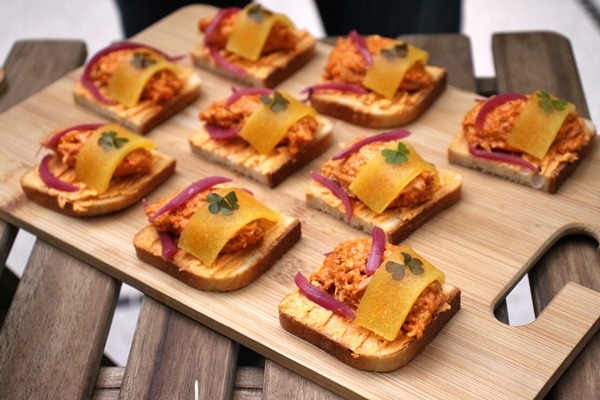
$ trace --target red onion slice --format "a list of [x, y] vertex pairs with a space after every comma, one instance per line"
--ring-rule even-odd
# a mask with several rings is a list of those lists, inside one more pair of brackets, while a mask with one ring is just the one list
[[354, 143], [348, 147], [335, 154], [332, 158], [332, 160], [336, 160], [345, 158], [357, 151], [365, 145], [377, 142], [384, 142], [402, 139], [407, 137], [412, 133], [406, 129], [398, 129], [394, 130], [385, 132], [367, 137]]
[[178, 249], [175, 238], [168, 232], [158, 231], [160, 241], [162, 250], [161, 255], [163, 259], [167, 260], [171, 260]]
[[363, 36], [359, 34], [356, 30], [352, 30], [349, 34], [349, 37], [352, 42], [365, 60], [369, 67], [372, 63], [372, 56], [369, 51], [366, 41]]
[[232, 127], [227, 129], [221, 128], [215, 125], [211, 124], [205, 124], [205, 129], [208, 134], [212, 139], [217, 140], [224, 140], [233, 138], [237, 136], [241, 128], [239, 127]]
[[211, 56], [220, 67], [233, 74], [239, 76], [246, 76], [248, 72], [244, 69], [236, 65], [231, 63], [221, 56], [220, 52], [216, 47], [212, 46], [208, 46], [208, 49]]
[[61, 137], [68, 133], [72, 131], [79, 131], [96, 130], [105, 123], [91, 123], [89, 124], [81, 124], [69, 127], [62, 130], [55, 134], [45, 142], [44, 147], [49, 148], [54, 148], [58, 143]]
[[367, 262], [365, 268], [366, 273], [370, 275], [374, 274], [380, 266], [383, 259], [384, 249], [385, 251], [386, 237], [385, 232], [379, 226], [374, 226], [371, 233], [372, 235], [372, 245]]
[[168, 60], [174, 62], [179, 60], [185, 57], [185, 55], [174, 56], [170, 56], [163, 52], [151, 46], [134, 42], [124, 41], [115, 43], [101, 50], [94, 55], [87, 64], [82, 74], [80, 81], [92, 94], [100, 102], [111, 105], [118, 104], [115, 100], [107, 97], [102, 94], [91, 77], [91, 73], [96, 63], [104, 56], [112, 52], [119, 50], [123, 50], [139, 48], [145, 48], [151, 50], [160, 54]]
[[470, 145], [469, 146], [469, 153], [475, 157], [514, 164], [515, 164], [528, 169], [535, 173], [539, 172], [538, 168], [534, 165], [518, 156], [500, 152], [492, 152], [481, 149], [478, 149]]
[[527, 96], [517, 93], [505, 93], [497, 95], [486, 101], [479, 111], [476, 117], [475, 124], [475, 128], [479, 136], [483, 137], [483, 126], [486, 118], [489, 113], [499, 106], [507, 102], [517, 100], [527, 100]]
[[229, 8], [224, 8], [219, 11], [212, 20], [206, 29], [204, 36], [204, 45], [208, 47], [209, 40], [223, 19], [227, 18], [227, 17], [240, 11], [240, 7], [227, 7]]
[[49, 154], [44, 156], [39, 165], [38, 171], [39, 171], [40, 178], [44, 183], [47, 187], [61, 191], [68, 192], [74, 192], [79, 191], [79, 187], [64, 181], [58, 178], [51, 172], [48, 164], [53, 157], [54, 156]]
[[156, 213], [149, 217], [149, 221], [152, 221], [162, 214], [178, 207], [186, 202], [198, 193], [208, 189], [218, 184], [232, 181], [229, 178], [217, 176], [213, 176], [196, 181], [180, 192], [169, 201], [162, 206]]
[[355, 313], [349, 306], [335, 298], [335, 297], [311, 284], [310, 282], [302, 273], [298, 272], [294, 277], [294, 281], [303, 295], [313, 302], [326, 309], [338, 314], [342, 315], [351, 319], [355, 319]]
[[344, 190], [338, 183], [315, 172], [310, 171], [310, 175], [312, 179], [324, 186], [331, 191], [334, 195], [340, 199], [343, 204], [345, 208], [346, 220], [348, 222], [352, 219], [353, 213], [353, 208], [350, 199], [348, 195]]
[[233, 88], [232, 91], [234, 92], [226, 99], [226, 106], [228, 107], [230, 106], [239, 99], [245, 96], [252, 95], [265, 95], [269, 96], [273, 93], [273, 89], [258, 87], [250, 87], [237, 90]]

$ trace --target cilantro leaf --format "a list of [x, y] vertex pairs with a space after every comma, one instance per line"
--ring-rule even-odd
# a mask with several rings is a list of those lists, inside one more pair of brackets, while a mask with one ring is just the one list
[[408, 161], [408, 154], [410, 154], [410, 150], [407, 147], [403, 142], [398, 142], [397, 150], [391, 150], [393, 149], [386, 148], [381, 151], [381, 154], [385, 159], [388, 164], [401, 164]]
[[235, 191], [231, 191], [224, 196], [222, 196], [216, 193], [211, 193], [206, 196], [206, 201], [209, 203], [208, 208], [211, 213], [216, 214], [220, 212], [224, 215], [232, 215], [234, 210], [240, 209], [239, 208], [238, 200]]
[[154, 59], [153, 59], [151, 54], [147, 52], [141, 51], [135, 51], [132, 58], [130, 62], [133, 66], [139, 69], [144, 69], [158, 62]]
[[554, 112], [554, 110], [560, 111], [564, 110], [568, 103], [568, 102], [562, 99], [553, 99], [547, 92], [541, 91], [536, 93], [536, 96], [541, 99], [537, 103], [540, 108], [542, 108], [545, 112], [550, 114]]
[[406, 273], [407, 266], [413, 275], [420, 275], [424, 273], [423, 264], [421, 260], [417, 258], [413, 258], [410, 254], [405, 252], [401, 252], [404, 258], [404, 263], [401, 263], [393, 261], [387, 261], [385, 265], [386, 271], [392, 274], [392, 279], [397, 280], [401, 280], [405, 277]]
[[113, 131], [102, 131], [100, 137], [97, 142], [99, 146], [101, 146], [105, 151], [109, 151], [113, 148], [119, 149], [126, 143], [130, 140], [127, 138], [121, 138], [117, 137], [117, 132]]
[[290, 101], [284, 97], [280, 92], [276, 91], [273, 94], [273, 99], [269, 96], [265, 95], [260, 96], [260, 101], [269, 107], [271, 111], [276, 112], [281, 111], [286, 109]]

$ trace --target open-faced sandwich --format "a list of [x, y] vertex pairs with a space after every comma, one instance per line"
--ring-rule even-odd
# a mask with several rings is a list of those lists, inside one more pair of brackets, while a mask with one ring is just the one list
[[324, 71], [321, 82], [306, 89], [312, 105], [319, 112], [356, 125], [372, 128], [389, 128], [404, 125], [414, 120], [425, 112], [447, 87], [447, 72], [444, 68], [427, 65], [429, 54], [424, 50], [399, 40], [373, 35], [363, 36], [353, 31], [346, 37], [340, 37], [331, 52]]
[[542, 91], [537, 91], [531, 94], [508, 93], [496, 95], [484, 101], [479, 101], [466, 114], [462, 123], [462, 129], [449, 146], [448, 157], [451, 163], [482, 171], [536, 189], [552, 193], [556, 192], [591, 150], [596, 134], [596, 128], [592, 121], [580, 117], [573, 104]]
[[288, 176], [319, 155], [332, 144], [332, 122], [321, 116], [311, 107], [292, 97], [289, 93], [265, 88], [248, 88], [235, 91], [227, 99], [216, 101], [200, 113], [198, 118], [205, 123], [202, 128], [189, 137], [189, 141], [192, 151], [207, 159], [224, 165], [271, 187], [278, 185]]
[[195, 182], [186, 188], [153, 204], [144, 204], [149, 224], [135, 235], [133, 242], [138, 258], [195, 288], [205, 291], [232, 291], [246, 286], [267, 270], [301, 238], [301, 225], [298, 219], [278, 212], [265, 205], [245, 189], [229, 185], [230, 179], [213, 175]]
[[171, 57], [159, 50], [143, 44], [131, 42], [119, 42], [101, 50], [92, 57], [85, 67], [81, 77], [72, 90], [75, 102], [138, 133], [143, 134], [181, 110], [199, 96], [201, 85], [201, 79], [195, 70], [175, 63], [182, 57]]
[[398, 243], [440, 212], [457, 202], [461, 198], [462, 177], [453, 171], [436, 167], [422, 158], [411, 144], [403, 140], [411, 133], [403, 128], [366, 137], [358, 137], [321, 166], [321, 173], [311, 172], [312, 179], [305, 193], [307, 205], [345, 221], [356, 228], [369, 233], [375, 225], [382, 228], [390, 242]]
[[233, 7], [220, 10], [215, 16], [201, 19], [198, 26], [203, 35], [203, 42], [191, 51], [191, 56], [197, 66], [210, 70], [224, 76], [252, 86], [273, 88], [301, 68], [313, 57], [316, 41], [306, 30], [296, 28], [292, 21], [285, 15], [273, 12], [256, 3], [252, 3], [242, 9]]
[[94, 123], [77, 125], [55, 131], [41, 144], [48, 150], [36, 167], [26, 172], [21, 179], [21, 186], [27, 197], [43, 206], [61, 213], [78, 217], [85, 217], [111, 213], [125, 208], [140, 200], [175, 172], [176, 161], [171, 157], [157, 151], [155, 143], [130, 131], [115, 123]]
[[293, 277], [297, 287], [279, 303], [279, 316], [281, 327], [327, 352], [352, 367], [366, 371], [387, 372], [395, 370], [411, 361], [425, 348], [460, 309], [460, 289], [445, 282], [445, 274], [408, 246], [397, 246], [386, 243], [384, 233], [378, 228], [374, 228], [372, 237], [345, 241], [327, 254], [321, 266], [306, 278], [300, 271]]

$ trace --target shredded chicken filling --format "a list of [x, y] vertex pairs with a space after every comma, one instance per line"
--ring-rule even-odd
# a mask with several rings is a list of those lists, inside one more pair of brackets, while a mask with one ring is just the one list
[[[199, 193], [182, 205], [159, 216], [152, 221], [157, 230], [171, 233], [178, 237], [181, 233], [196, 210], [206, 202], [206, 196], [213, 191], [208, 191]], [[237, 252], [247, 248], [253, 247], [259, 244], [264, 240], [265, 230], [262, 220], [255, 220], [241, 229], [232, 237], [229, 240], [222, 250], [220, 254], [228, 254]], [[145, 212], [149, 217], [156, 213], [163, 205], [176, 195], [176, 193], [171, 196], [162, 199], [155, 203], [145, 206]]]
[[585, 132], [584, 126], [577, 113], [572, 113], [568, 115], [546, 155], [542, 161], [507, 144], [507, 139], [513, 127], [518, 116], [525, 106], [526, 100], [513, 100], [499, 106], [487, 114], [483, 126], [482, 132], [478, 132], [474, 125], [480, 109], [485, 103], [480, 101], [465, 115], [462, 126], [468, 143], [472, 146], [489, 151], [505, 151], [519, 154], [524, 159], [541, 168], [542, 173], [548, 170], [552, 165], [556, 165], [561, 162], [570, 162], [577, 159], [577, 151], [588, 143], [590, 138]]
[[[337, 160], [330, 160], [322, 165], [321, 170], [324, 176], [335, 181], [340, 184], [351, 197], [355, 197], [348, 188], [361, 169], [372, 158], [379, 155], [387, 143], [381, 142], [365, 145], [358, 151], [345, 158]], [[390, 203], [387, 209], [412, 206], [425, 202], [432, 199], [436, 188], [435, 181], [435, 175], [429, 171], [425, 171], [412, 180], [398, 195], [395, 200]]]
[[[154, 104], [159, 104], [174, 98], [181, 90], [186, 83], [171, 71], [165, 70], [161, 70], [149, 79], [140, 97], [140, 102], [144, 101], [148, 101]], [[110, 78], [120, 62], [134, 50], [116, 50], [102, 57], [93, 67], [91, 74], [91, 78], [99, 88], [104, 88], [108, 86]]]
[[[57, 144], [53, 149], [64, 164], [74, 169], [79, 151], [83, 145], [94, 132], [94, 130], [74, 130], [67, 133], [61, 137]], [[121, 163], [117, 167], [113, 174], [113, 177], [119, 177], [143, 173], [149, 173], [152, 168], [152, 155], [150, 151], [146, 149], [140, 148], [129, 153]]]
[[[216, 126], [223, 129], [228, 129], [242, 126], [245, 121], [260, 104], [259, 95], [249, 95], [241, 97], [228, 107], [225, 100], [221, 100], [213, 103], [206, 109], [199, 113], [199, 119], [208, 124]], [[318, 121], [312, 117], [304, 117], [292, 125], [284, 138], [278, 145], [287, 147], [291, 155], [296, 155], [301, 149], [312, 141], [318, 129]]]
[[[369, 283], [370, 275], [366, 275], [365, 268], [371, 247], [371, 240], [367, 238], [361, 238], [339, 244], [325, 259], [322, 267], [308, 277], [312, 284], [334, 296], [339, 300], [356, 309]], [[436, 313], [443, 311], [449, 308], [446, 297], [439, 282], [436, 281], [429, 285], [421, 294], [412, 307], [401, 329], [401, 334], [411, 337], [421, 338], [425, 329]], [[387, 243], [384, 258], [391, 253], [393, 246]]]
[[[369, 66], [350, 38], [339, 37], [337, 41], [336, 45], [331, 52], [322, 77], [325, 81], [342, 82], [362, 86], [367, 71]], [[424, 64], [417, 62], [409, 70], [399, 87], [397, 92], [415, 92], [432, 85], [434, 81], [433, 77], [426, 71]], [[375, 55], [395, 41], [394, 39], [382, 37], [378, 35], [368, 35], [365, 39], [369, 53]]]

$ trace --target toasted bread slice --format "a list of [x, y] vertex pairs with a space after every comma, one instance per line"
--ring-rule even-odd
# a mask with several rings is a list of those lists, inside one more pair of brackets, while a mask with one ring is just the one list
[[398, 94], [391, 100], [372, 94], [365, 95], [338, 91], [315, 91], [310, 98], [311, 105], [320, 113], [348, 122], [352, 124], [369, 128], [388, 128], [402, 126], [416, 119], [426, 111], [445, 90], [447, 86], [447, 70], [441, 67], [425, 66], [426, 70], [434, 77], [434, 84], [421, 91]]
[[405, 365], [412, 360], [425, 349], [448, 322], [460, 310], [461, 294], [459, 289], [448, 284], [444, 284], [443, 289], [451, 309], [435, 314], [433, 319], [425, 329], [421, 338], [402, 336], [393, 341], [387, 341], [367, 329], [352, 323], [345, 317], [331, 312], [309, 300], [296, 289], [284, 298], [279, 305], [279, 317], [280, 325], [287, 331], [301, 338], [332, 355], [341, 361], [357, 369], [376, 372], [388, 372], [393, 371]]
[[585, 119], [585, 134], [589, 139], [588, 143], [579, 150], [574, 160], [570, 162], [563, 162], [555, 164], [545, 172], [534, 172], [527, 168], [511, 163], [496, 161], [474, 156], [470, 153], [468, 144], [465, 136], [462, 131], [457, 134], [451, 143], [448, 149], [448, 159], [450, 163], [481, 171], [488, 174], [497, 176], [510, 181], [535, 189], [551, 193], [555, 193], [559, 188], [568, 178], [591, 151], [594, 145], [596, 134], [596, 128], [592, 121]]
[[81, 82], [77, 82], [72, 92], [75, 103], [111, 120], [120, 123], [125, 127], [138, 133], [143, 134], [160, 124], [179, 111], [198, 97], [201, 89], [201, 79], [197, 73], [189, 68], [179, 67], [186, 79], [186, 84], [175, 97], [166, 102], [159, 104], [153, 104], [149, 101], [143, 101], [132, 107], [127, 107], [121, 104], [111, 105], [103, 103], [94, 97], [84, 86]]
[[243, 83], [250, 86], [273, 88], [296, 72], [312, 59], [315, 50], [316, 40], [305, 30], [297, 30], [298, 41], [295, 50], [288, 52], [274, 52], [267, 55], [263, 56], [256, 62], [244, 59], [238, 56], [228, 53], [223, 50], [221, 54], [231, 63], [244, 69], [247, 74], [241, 75], [233, 73], [217, 64], [204, 44], [200, 44], [189, 53], [194, 63], [199, 67], [209, 70], [227, 78]]
[[[48, 187], [40, 178], [37, 166], [26, 172], [21, 179], [21, 185], [24, 192], [29, 199], [45, 207], [63, 214], [78, 217], [88, 217], [106, 214], [121, 210], [139, 201], [173, 174], [177, 162], [171, 157], [150, 149], [153, 157], [152, 172], [145, 174], [138, 174], [125, 177], [117, 177], [112, 179], [108, 191], [99, 196], [94, 190], [86, 189], [73, 193], [59, 191]], [[74, 176], [74, 169], [71, 169], [61, 175], [69, 180], [68, 176]]]
[[212, 266], [207, 266], [185, 251], [180, 249], [171, 260], [166, 260], [161, 256], [162, 248], [158, 233], [153, 225], [149, 225], [145, 227], [135, 235], [133, 242], [138, 258], [145, 262], [154, 266], [190, 286], [203, 291], [217, 291], [221, 292], [237, 290], [249, 284], [270, 268], [277, 260], [298, 242], [301, 236], [301, 224], [299, 219], [283, 215], [279, 223], [269, 224], [263, 241], [261, 245], [234, 254], [220, 255]]
[[[426, 202], [413, 206], [386, 210], [380, 214], [376, 214], [366, 206], [356, 199], [351, 199], [353, 207], [353, 218], [347, 223], [355, 228], [370, 233], [374, 226], [379, 226], [386, 234], [387, 240], [391, 243], [398, 243], [407, 237], [424, 224], [442, 211], [455, 203], [461, 198], [462, 178], [459, 174], [449, 170], [438, 168], [442, 185], [436, 190], [432, 199]], [[306, 190], [305, 196], [308, 206], [324, 212], [338, 219], [346, 221], [345, 208], [340, 199], [328, 189], [315, 181], [311, 181]]]
[[319, 128], [312, 142], [300, 149], [299, 153], [292, 156], [285, 147], [279, 147], [267, 155], [261, 155], [250, 145], [242, 139], [233, 139], [225, 141], [213, 140], [203, 128], [191, 136], [189, 141], [192, 151], [207, 159], [224, 165], [235, 171], [243, 174], [271, 187], [275, 187], [296, 171], [322, 153], [332, 144], [333, 136], [332, 132], [333, 128], [331, 121], [319, 116]]

